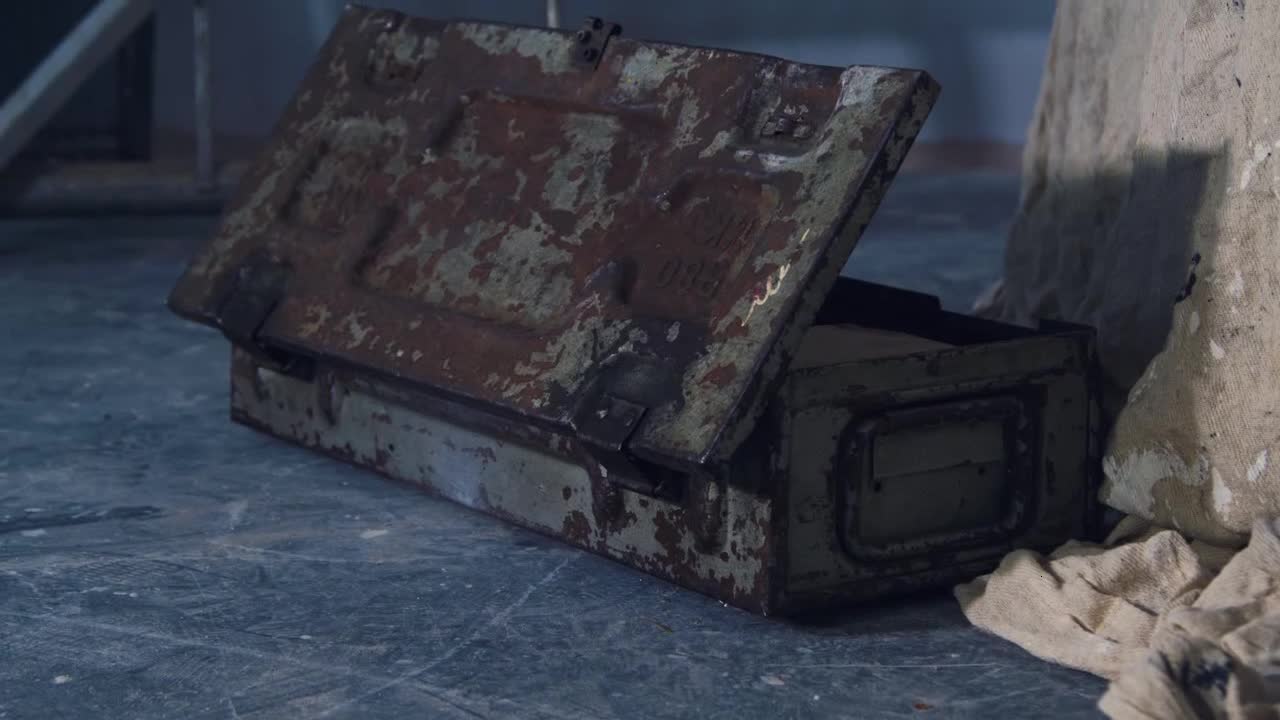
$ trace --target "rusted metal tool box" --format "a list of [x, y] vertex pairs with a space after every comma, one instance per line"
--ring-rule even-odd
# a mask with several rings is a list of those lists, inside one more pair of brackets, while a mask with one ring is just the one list
[[1096, 458], [1092, 335], [1085, 329], [1060, 325], [1032, 332], [944, 312], [931, 297], [838, 277], [933, 102], [938, 88], [924, 72], [873, 67], [823, 68], [756, 55], [630, 40], [610, 24], [590, 19], [578, 33], [470, 22], [437, 22], [353, 7], [347, 11], [229, 208], [219, 231], [178, 282], [169, 302], [179, 315], [220, 328], [233, 343], [231, 402], [236, 421], [394, 477], [758, 613], [789, 613], [955, 581], [989, 568], [1012, 547], [1052, 545], [1085, 532], [1091, 520]]

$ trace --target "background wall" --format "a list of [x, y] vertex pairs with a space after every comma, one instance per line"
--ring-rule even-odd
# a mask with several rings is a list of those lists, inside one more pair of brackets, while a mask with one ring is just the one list
[[[835, 65], [861, 63], [917, 67], [929, 70], [943, 84], [943, 95], [922, 136], [922, 140], [1021, 143], [1032, 113], [1053, 12], [1053, 0], [712, 0], [561, 0], [561, 25], [574, 28], [585, 15], [599, 15], [621, 23], [627, 36], [769, 53], [796, 60]], [[221, 134], [255, 137], [267, 133], [340, 13], [344, 0], [211, 0], [216, 126]], [[177, 131], [191, 128], [191, 24], [189, 0], [163, 0], [158, 3], [156, 118], [160, 127]], [[362, 4], [396, 8], [416, 14], [441, 18], [461, 17], [540, 25], [545, 23], [543, 0], [367, 0]]]

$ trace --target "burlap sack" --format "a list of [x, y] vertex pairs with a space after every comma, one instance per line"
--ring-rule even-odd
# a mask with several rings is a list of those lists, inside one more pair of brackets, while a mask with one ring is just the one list
[[[1280, 542], [1273, 519], [1280, 516], [1280, 129], [1280, 0], [1059, 0], [1039, 105], [1024, 157], [1024, 196], [1008, 245], [1004, 282], [981, 300], [981, 313], [1023, 323], [1045, 315], [1097, 326], [1114, 426], [1108, 442], [1102, 500], [1133, 515], [1104, 546], [1070, 543], [1048, 558], [1024, 551], [1010, 555], [996, 572], [955, 591], [971, 621], [1043, 657], [1114, 679], [1100, 707], [1115, 718], [1280, 718]], [[1249, 546], [1219, 570], [1253, 530]]]
[[1115, 411], [1125, 391], [1134, 386], [1110, 439], [1103, 498], [1109, 505], [1205, 540], [1242, 544], [1255, 518], [1280, 516], [1280, 275], [1280, 2], [1250, 0], [1064, 0], [1059, 3], [1039, 106], [1025, 155], [1024, 199], [1008, 245], [1004, 284], [985, 313], [1022, 322], [1041, 315], [1081, 321], [1098, 327], [1101, 355]]
[[1191, 230], [1200, 261], [1190, 268], [1166, 344], [1133, 389], [1114, 429], [1105, 466], [1107, 478], [1103, 498], [1108, 504], [1203, 539], [1226, 543], [1244, 541], [1255, 519], [1280, 516], [1280, 463], [1272, 463], [1280, 438], [1280, 234], [1280, 156], [1280, 98], [1280, 2], [1234, 2], [1162, 3], [1160, 13], [1184, 23], [1175, 68], [1150, 67], [1147, 84], [1164, 88], [1151, 99], [1162, 106], [1167, 128], [1141, 134], [1140, 140], [1224, 148], [1225, 162], [1211, 164], [1208, 185], [1222, 190], [1215, 202], [1204, 207]]

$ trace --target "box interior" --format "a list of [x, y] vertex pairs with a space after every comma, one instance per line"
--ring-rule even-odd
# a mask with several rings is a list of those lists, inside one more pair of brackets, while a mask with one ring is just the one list
[[[943, 310], [935, 296], [841, 276], [828, 295], [814, 321], [812, 330], [827, 326], [856, 326], [861, 330], [881, 330], [937, 342], [945, 346], [967, 346], [1025, 338], [1036, 335], [1037, 330]], [[830, 331], [822, 331], [817, 337], [831, 337]], [[919, 349], [938, 349], [923, 347]]]

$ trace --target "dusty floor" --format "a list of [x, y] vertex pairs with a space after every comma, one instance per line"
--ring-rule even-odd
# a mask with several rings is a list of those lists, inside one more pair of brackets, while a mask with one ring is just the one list
[[[1038, 662], [1015, 647], [971, 629], [945, 593], [796, 625], [753, 617], [598, 558], [425, 496], [410, 488], [262, 437], [227, 421], [227, 346], [214, 332], [182, 323], [163, 308], [163, 298], [209, 219], [163, 219], [15, 222], [0, 224], [0, 718], [69, 717], [306, 717], [738, 718], [751, 717], [1091, 717], [1104, 684], [1091, 677]], [[1002, 176], [916, 177], [901, 178], [849, 268], [850, 274], [939, 293], [950, 307], [963, 307], [998, 271], [1001, 225], [1016, 201], [1017, 179]]]

